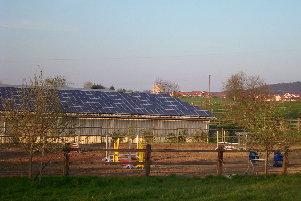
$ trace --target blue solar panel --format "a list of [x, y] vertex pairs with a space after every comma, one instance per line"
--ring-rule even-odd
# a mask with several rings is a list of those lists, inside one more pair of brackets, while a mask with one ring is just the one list
[[[142, 115], [178, 116], [187, 116], [210, 117], [212, 116], [210, 112], [191, 105], [178, 99], [165, 94], [136, 93], [123, 93], [107, 91], [106, 92], [98, 90], [60, 90], [60, 97], [63, 108], [65, 112], [76, 113], [84, 113], [107, 114], [119, 114]], [[0, 100], [14, 97], [17, 99], [18, 93], [20, 92], [19, 88], [11, 87], [0, 87]], [[2, 105], [0, 104], [0, 110]]]

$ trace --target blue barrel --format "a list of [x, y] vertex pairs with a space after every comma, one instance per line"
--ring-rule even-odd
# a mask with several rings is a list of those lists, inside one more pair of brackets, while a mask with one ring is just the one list
[[280, 151], [275, 151], [274, 154], [274, 161], [273, 166], [276, 167], [282, 167], [283, 161], [283, 156]]

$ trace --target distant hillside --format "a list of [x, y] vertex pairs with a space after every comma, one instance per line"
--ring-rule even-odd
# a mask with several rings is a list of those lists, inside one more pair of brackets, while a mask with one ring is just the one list
[[301, 94], [301, 82], [293, 82], [291, 83], [281, 83], [268, 85], [268, 86], [270, 89], [272, 93], [282, 94], [283, 93], [288, 93]]

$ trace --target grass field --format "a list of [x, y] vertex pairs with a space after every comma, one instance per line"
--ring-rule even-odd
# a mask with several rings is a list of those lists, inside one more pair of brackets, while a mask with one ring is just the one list
[[[203, 97], [180, 97], [180, 99], [191, 104], [203, 107], [204, 109], [208, 109], [213, 112], [216, 113], [225, 111], [225, 108], [227, 108], [227, 104], [229, 103], [226, 99], [222, 99], [217, 97], [213, 97], [211, 100], [211, 104], [209, 106], [208, 103], [208, 99]], [[281, 102], [279, 105], [279, 107], [285, 108], [287, 117], [292, 119], [301, 118], [301, 101], [293, 101], [291, 102]]]
[[284, 200], [301, 200], [301, 193], [300, 189], [301, 183], [301, 174], [296, 175], [282, 176], [255, 177], [235, 176], [230, 178], [220, 177], [212, 177], [202, 178], [170, 176], [168, 177], [73, 177], [66, 178], [62, 177], [43, 177], [40, 185], [29, 182], [26, 178], [0, 178], [0, 201], [11, 200], [70, 200], [75, 201], [79, 200], [83, 201], [88, 200], [110, 200], [123, 201], [142, 200], [146, 201], [151, 200], [225, 200], [229, 201], [234, 200], [265, 200], [263, 201], [275, 200], [279, 201]]
[[301, 101], [297, 101], [295, 102], [286, 102], [282, 103], [282, 107], [285, 107], [288, 111], [288, 117], [293, 118], [291, 119], [301, 118]]

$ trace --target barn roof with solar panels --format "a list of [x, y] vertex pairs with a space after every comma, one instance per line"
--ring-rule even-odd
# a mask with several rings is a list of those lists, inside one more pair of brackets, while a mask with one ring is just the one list
[[[200, 109], [199, 107], [193, 106], [176, 98], [166, 94], [156, 94], [137, 92], [130, 93], [124, 92], [78, 89], [61, 89], [59, 91], [61, 103], [65, 113], [79, 114], [110, 115], [134, 115], [172, 117], [210, 118], [213, 116], [209, 111]], [[18, 97], [18, 91], [20, 91], [20, 87], [9, 87], [5, 86], [0, 88], [0, 99], [12, 98], [13, 97]]]

